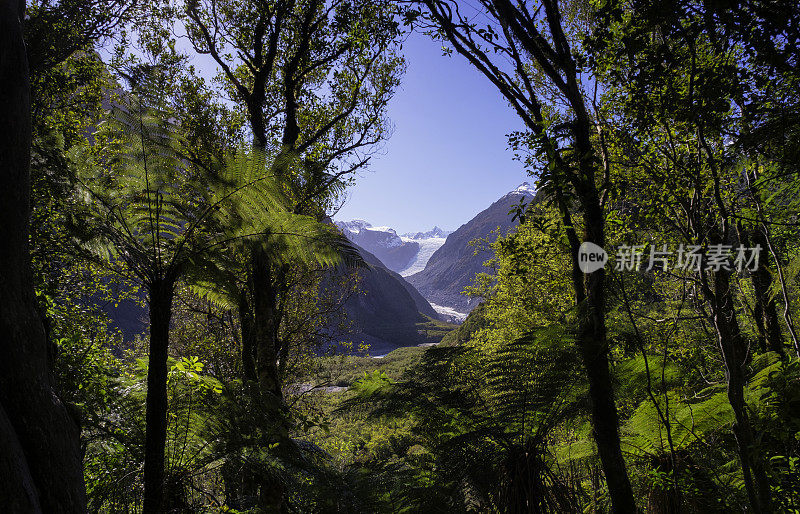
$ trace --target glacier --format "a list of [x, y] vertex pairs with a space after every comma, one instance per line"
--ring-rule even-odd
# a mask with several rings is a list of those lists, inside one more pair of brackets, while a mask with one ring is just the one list
[[469, 313], [462, 313], [455, 310], [449, 307], [443, 306], [430, 302], [430, 304], [436, 312], [446, 317], [447, 318], [451, 318], [457, 322], [462, 323], [467, 317]]
[[[451, 232], [435, 226], [431, 230], [424, 232], [409, 233], [399, 236], [395, 230], [387, 226], [373, 226], [365, 220], [335, 221], [335, 223], [349, 239], [379, 257], [390, 270], [397, 271], [401, 276], [406, 277], [423, 270], [428, 261], [435, 251], [445, 243], [447, 237]], [[396, 252], [408, 249], [418, 249], [413, 257], [408, 261], [408, 251], [401, 255]]]
[[419, 244], [420, 249], [416, 255], [406, 268], [399, 271], [400, 276], [406, 277], [423, 270], [428, 261], [435, 251], [439, 249], [446, 241], [446, 237], [434, 237], [422, 239], [415, 239], [411, 237], [403, 236], [401, 240], [409, 242], [415, 242]]

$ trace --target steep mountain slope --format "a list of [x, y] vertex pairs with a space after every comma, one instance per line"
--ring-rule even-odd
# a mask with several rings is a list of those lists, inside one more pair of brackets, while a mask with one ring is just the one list
[[[394, 296], [399, 299], [403, 297], [397, 288], [396, 283], [400, 285], [406, 292], [413, 302], [417, 312], [435, 319], [437, 318], [436, 312], [425, 298], [412, 286], [397, 273], [387, 268], [375, 255], [356, 245], [364, 260], [373, 268], [372, 273], [362, 277], [361, 289], [367, 292], [367, 294], [376, 294], [380, 291], [386, 292], [381, 296]], [[369, 288], [368, 286], [373, 284], [371, 276], [381, 277], [377, 279], [379, 283], [374, 285], [386, 284], [383, 288], [377, 287]], [[389, 282], [384, 282], [384, 277], [388, 275]]]
[[354, 325], [354, 334], [342, 334], [342, 339], [351, 341], [357, 345], [362, 343], [370, 345], [370, 354], [379, 354], [401, 346], [409, 346], [438, 341], [439, 334], [432, 334], [443, 327], [431, 322], [440, 318], [428, 302], [409, 284], [398, 274], [386, 268], [377, 257], [362, 248], [358, 247], [360, 253], [372, 269], [358, 270], [361, 277], [359, 287], [361, 294], [352, 295], [345, 303], [344, 310], [348, 318]]
[[491, 232], [499, 229], [499, 234], [507, 234], [516, 224], [508, 213], [513, 206], [519, 203], [521, 197], [532, 199], [536, 193], [535, 189], [526, 182], [513, 191], [507, 194], [448, 236], [445, 243], [431, 256], [423, 270], [406, 278], [434, 307], [444, 311], [448, 308], [461, 313], [468, 313], [480, 301], [461, 294], [465, 287], [470, 285], [476, 273], [488, 271], [482, 264], [492, 256], [485, 252], [475, 253], [475, 248], [468, 244], [472, 240], [489, 237], [492, 242], [498, 235]]

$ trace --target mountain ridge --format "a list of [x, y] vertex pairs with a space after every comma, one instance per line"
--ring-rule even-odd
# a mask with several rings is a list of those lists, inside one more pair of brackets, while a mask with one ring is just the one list
[[488, 238], [490, 244], [501, 235], [505, 235], [517, 225], [508, 212], [519, 203], [520, 198], [534, 199], [537, 193], [536, 189], [527, 182], [523, 182], [520, 186], [506, 194], [449, 235], [444, 244], [431, 255], [423, 270], [405, 278], [432, 304], [451, 309], [459, 313], [466, 314], [479, 303], [478, 299], [467, 297], [461, 293], [470, 284], [477, 273], [491, 271], [482, 264], [492, 256], [487, 252], [477, 252], [468, 242], [477, 239]]

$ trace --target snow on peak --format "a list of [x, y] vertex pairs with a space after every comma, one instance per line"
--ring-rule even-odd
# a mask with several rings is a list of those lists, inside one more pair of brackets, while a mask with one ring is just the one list
[[535, 187], [531, 186], [528, 182], [524, 182], [514, 190], [508, 194], [519, 194], [531, 196], [535, 196], [537, 191]]
[[394, 229], [386, 226], [381, 226], [377, 227], [365, 227], [363, 230], [363, 235], [367, 236], [368, 233], [371, 239], [378, 245], [383, 247], [390, 248], [402, 246], [403, 242]]
[[394, 229], [384, 226], [374, 227], [369, 223], [363, 220], [353, 220], [345, 222], [341, 221], [334, 222], [350, 240], [357, 244], [367, 247], [371, 245], [375, 245], [386, 248], [391, 248], [401, 246], [403, 242]]
[[335, 225], [341, 229], [342, 231], [349, 232], [353, 234], [358, 234], [362, 230], [372, 228], [371, 224], [363, 220], [352, 220], [347, 222], [339, 221], [335, 222]]
[[395, 230], [390, 227], [386, 226], [383, 226], [373, 227], [369, 225], [363, 228], [366, 230], [381, 232], [386, 232], [396, 234]]
[[431, 230], [425, 232], [409, 233], [403, 234], [403, 238], [414, 240], [421, 240], [435, 238], [446, 238], [452, 231], [446, 231], [442, 229], [435, 225]]

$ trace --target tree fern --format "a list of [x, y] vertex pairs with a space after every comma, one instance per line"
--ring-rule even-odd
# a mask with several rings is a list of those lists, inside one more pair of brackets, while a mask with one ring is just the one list
[[239, 152], [226, 166], [220, 180], [212, 182], [206, 223], [216, 229], [212, 232], [204, 231], [206, 239], [201, 246], [203, 253], [192, 258], [191, 281], [194, 291], [223, 308], [238, 307], [238, 298], [242, 291], [247, 250], [255, 245], [276, 265], [300, 265], [326, 267], [361, 267], [366, 265], [355, 247], [331, 224], [322, 223], [312, 217], [291, 212], [291, 201], [277, 179], [274, 170], [291, 162], [285, 155], [279, 162], [271, 161], [266, 154]]
[[[90, 150], [76, 148], [71, 155], [79, 185], [75, 196], [84, 200], [81, 235], [86, 249], [146, 286], [150, 311], [150, 370], [148, 376], [148, 401], [145, 468], [145, 510], [159, 510], [163, 476], [163, 458], [167, 435], [165, 431], [167, 372], [166, 368], [172, 300], [176, 283], [182, 279], [197, 277], [199, 286], [230, 295], [237, 269], [226, 265], [236, 261], [244, 246], [264, 248], [272, 262], [309, 262], [331, 265], [343, 262], [347, 245], [340, 234], [310, 218], [293, 214], [280, 184], [270, 171], [277, 167], [264, 153], [238, 153], [218, 176], [188, 165], [178, 157], [179, 130], [152, 111], [140, 105], [138, 97], [130, 96], [128, 103], [114, 110], [113, 120], [97, 131], [95, 146]], [[159, 413], [149, 408], [158, 405]], [[151, 402], [149, 395], [159, 397]]]

